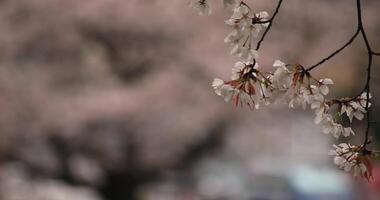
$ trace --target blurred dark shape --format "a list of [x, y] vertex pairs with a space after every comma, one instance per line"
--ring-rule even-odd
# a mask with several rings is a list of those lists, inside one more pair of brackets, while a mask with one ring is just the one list
[[85, 38], [98, 45], [102, 46], [106, 52], [107, 59], [114, 74], [124, 81], [128, 83], [142, 80], [147, 73], [155, 72], [153, 71], [158, 68], [163, 69], [169, 61], [172, 62], [179, 58], [179, 54], [175, 50], [179, 42], [179, 40], [167, 35], [164, 33], [159, 31], [155, 32], [145, 32], [134, 29], [109, 27], [106, 30], [103, 26], [86, 24], [82, 28], [82, 32]]

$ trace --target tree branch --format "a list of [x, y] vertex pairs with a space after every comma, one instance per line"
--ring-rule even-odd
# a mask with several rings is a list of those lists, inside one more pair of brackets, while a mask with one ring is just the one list
[[264, 32], [262, 36], [258, 42], [255, 49], [256, 51], [260, 49], [261, 44], [265, 38], [270, 29], [275, 18], [282, 4], [283, 0], [279, 0], [276, 8], [271, 18], [270, 19], [269, 21], [268, 19], [269, 24], [265, 31]]
[[370, 116], [369, 104], [370, 98], [370, 86], [371, 76], [372, 64], [373, 56], [380, 56], [380, 53], [376, 52], [374, 52], [371, 48], [365, 29], [363, 25], [361, 5], [361, 0], [356, 0], [357, 20], [357, 27], [356, 31], [349, 41], [347, 42], [341, 47], [328, 56], [305, 70], [308, 72], [319, 66], [325, 62], [332, 58], [347, 47], [352, 44], [352, 43], [359, 34], [361, 34], [367, 50], [368, 59], [367, 68], [367, 77], [366, 82], [364, 87], [359, 94], [349, 100], [353, 100], [360, 96], [363, 92], [366, 92], [366, 97], [367, 99], [365, 107], [366, 112], [367, 128], [366, 126], [365, 136], [363, 144], [364, 149], [365, 149], [364, 153], [366, 153], [366, 145], [369, 144], [369, 137], [370, 125], [374, 123], [371, 121]]
[[367, 92], [366, 97], [367, 99], [365, 109], [366, 110], [367, 126], [365, 134], [365, 136], [363, 144], [364, 150], [369, 142], [369, 132], [371, 123], [370, 116], [369, 104], [370, 92], [371, 68], [372, 70], [372, 57], [374, 52], [372, 50], [367, 37], [363, 24], [362, 20], [361, 5], [361, 0], [356, 0], [357, 10], [358, 25], [366, 47], [367, 49], [368, 56], [367, 73], [367, 78], [366, 83], [363, 90]]
[[306, 71], [310, 71], [327, 61], [339, 53], [343, 50], [353, 42], [360, 32], [359, 26], [356, 31], [346, 43], [341, 47], [332, 53], [328, 56], [323, 59], [317, 63], [306, 69]]

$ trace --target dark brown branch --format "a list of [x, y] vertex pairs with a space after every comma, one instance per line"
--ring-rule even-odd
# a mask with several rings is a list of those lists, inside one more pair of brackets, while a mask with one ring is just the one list
[[370, 88], [371, 74], [372, 64], [372, 60], [373, 52], [369, 43], [363, 24], [362, 20], [361, 5], [361, 0], [356, 0], [357, 7], [357, 11], [358, 25], [366, 47], [367, 49], [368, 56], [367, 73], [367, 78], [366, 83], [363, 90], [367, 92], [366, 97], [367, 99], [365, 108], [366, 112], [367, 126], [364, 139], [363, 144], [364, 149], [366, 149], [366, 146], [369, 142], [369, 132], [371, 123], [369, 106]]
[[332, 58], [347, 47], [352, 44], [352, 43], [359, 34], [361, 34], [367, 50], [368, 59], [367, 68], [367, 76], [365, 85], [361, 92], [354, 97], [347, 101], [351, 101], [359, 97], [362, 93], [366, 92], [366, 96], [367, 100], [365, 105], [367, 125], [365, 133], [365, 137], [363, 143], [363, 148], [365, 149], [364, 153], [369, 151], [366, 151], [366, 145], [370, 143], [369, 138], [370, 125], [374, 123], [370, 118], [369, 102], [370, 100], [370, 89], [371, 73], [373, 56], [380, 56], [380, 53], [374, 52], [371, 48], [365, 29], [363, 25], [361, 5], [361, 0], [356, 0], [357, 18], [357, 27], [356, 31], [349, 41], [347, 42], [341, 47], [328, 56], [317, 63], [306, 69], [307, 72], [319, 66], [325, 62]]
[[310, 71], [327, 61], [339, 53], [343, 50], [353, 42], [360, 32], [359, 26], [356, 31], [346, 43], [341, 47], [332, 53], [328, 56], [323, 59], [317, 63], [313, 65], [306, 69], [306, 71]]
[[255, 50], [259, 50], [259, 49], [261, 45], [261, 44], [265, 38], [271, 27], [276, 16], [277, 15], [280, 8], [282, 4], [283, 0], [279, 0], [276, 8], [272, 16], [268, 21], [269, 25], [268, 26], [264, 32], [262, 36], [258, 42], [256, 46]]

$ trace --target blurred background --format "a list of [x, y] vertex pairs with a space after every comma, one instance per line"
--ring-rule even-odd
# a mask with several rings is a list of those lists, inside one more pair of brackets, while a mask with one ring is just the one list
[[[336, 168], [327, 153], [333, 143], [347, 142], [346, 138], [337, 140], [321, 132], [321, 127], [313, 124], [313, 114], [298, 109], [290, 110], [285, 106], [272, 106], [253, 111], [234, 107], [215, 95], [210, 83], [214, 77], [230, 78], [231, 66], [238, 60], [229, 54], [228, 45], [222, 42], [230, 30], [222, 22], [230, 17], [230, 12], [224, 9], [221, 0], [213, 0], [213, 15], [206, 17], [199, 16], [188, 5], [187, 0], [175, 1], [153, 0], [0, 0], [0, 200], [194, 200], [198, 199], [269, 200], [318, 199], [331, 200], [380, 199], [380, 166], [375, 164], [375, 180], [371, 185], [343, 173]], [[260, 51], [260, 67], [269, 71], [274, 60], [279, 59], [287, 63], [300, 63], [306, 66], [314, 64], [347, 41], [356, 29], [355, 0], [286, 0]], [[359, 37], [351, 46], [333, 59], [313, 71], [313, 75], [319, 78], [331, 77], [335, 83], [330, 92], [337, 97], [351, 96], [358, 93], [365, 84], [366, 49]], [[374, 49], [380, 52], [380, 0], [367, 0], [362, 2], [365, 26]], [[380, 86], [379, 74], [380, 58], [374, 59], [372, 116], [378, 122]], [[246, 0], [255, 11], [267, 10], [271, 15], [277, 0]], [[362, 143], [365, 125], [356, 121], [353, 126], [357, 136], [349, 140], [355, 144]], [[376, 124], [371, 132], [374, 137], [372, 147], [380, 149], [380, 125]]]

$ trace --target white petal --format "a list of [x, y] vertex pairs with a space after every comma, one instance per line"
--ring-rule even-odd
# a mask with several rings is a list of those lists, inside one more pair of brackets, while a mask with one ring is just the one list
[[220, 79], [216, 78], [215, 78], [212, 83], [212, 87], [214, 88], [216, 94], [220, 96], [221, 94], [221, 88], [224, 84], [224, 81]]
[[327, 126], [323, 126], [322, 131], [324, 132], [322, 133], [329, 134], [331, 131], [331, 127]]
[[215, 78], [212, 83], [213, 88], [214, 87], [218, 87], [224, 84], [224, 81], [222, 79], [216, 78]]
[[321, 85], [319, 88], [320, 92], [324, 95], [327, 95], [329, 92], [329, 88], [325, 85]]
[[[322, 109], [322, 113], [324, 109], [325, 108], [321, 107], [321, 102], [315, 101], [311, 103], [311, 109], [318, 109], [316, 108]], [[321, 112], [320, 110], [319, 112]]]
[[317, 115], [314, 120], [315, 125], [316, 124], [319, 124], [322, 120], [322, 115]]
[[236, 62], [233, 67], [234, 69], [239, 71], [245, 67], [245, 64], [242, 62]]
[[279, 60], [275, 60], [274, 65], [273, 63], [273, 67], [280, 67], [285, 66], [285, 62], [284, 64], [283, 62]]
[[[352, 114], [353, 108], [351, 106], [347, 106], [346, 108], [346, 112], [347, 116], [352, 116]], [[351, 119], [351, 121], [352, 121], [352, 120]]]
[[346, 163], [344, 167], [344, 171], [347, 172], [351, 171], [352, 165], [350, 163]]
[[340, 143], [338, 146], [344, 149], [347, 149], [351, 147], [346, 143]]
[[347, 137], [351, 135], [351, 132], [354, 136], [354, 133], [352, 129], [353, 128], [348, 127], [346, 128], [344, 128], [343, 136]]
[[344, 164], [345, 160], [344, 158], [337, 156], [334, 158], [334, 163], [339, 166], [342, 166]]
[[350, 122], [352, 123], [353, 118], [353, 114], [349, 114], [351, 115], [348, 115]]
[[364, 114], [362, 112], [358, 111], [356, 111], [355, 113], [354, 111], [354, 115], [358, 120], [362, 120], [364, 118]]
[[269, 14], [265, 11], [261, 11], [263, 12], [259, 12], [258, 15], [259, 18], [264, 18], [264, 19], [269, 17]]
[[270, 23], [268, 22], [266, 23], [265, 23], [260, 24], [264, 27], [268, 27]]
[[239, 44], [235, 44], [232, 48], [230, 52], [231, 55], [235, 55], [239, 53], [241, 50], [241, 48]]
[[343, 104], [341, 108], [340, 114], [342, 114], [346, 112], [346, 105]]
[[319, 80], [322, 84], [327, 85], [331, 85], [335, 83], [331, 80], [333, 79], [327, 78]]

